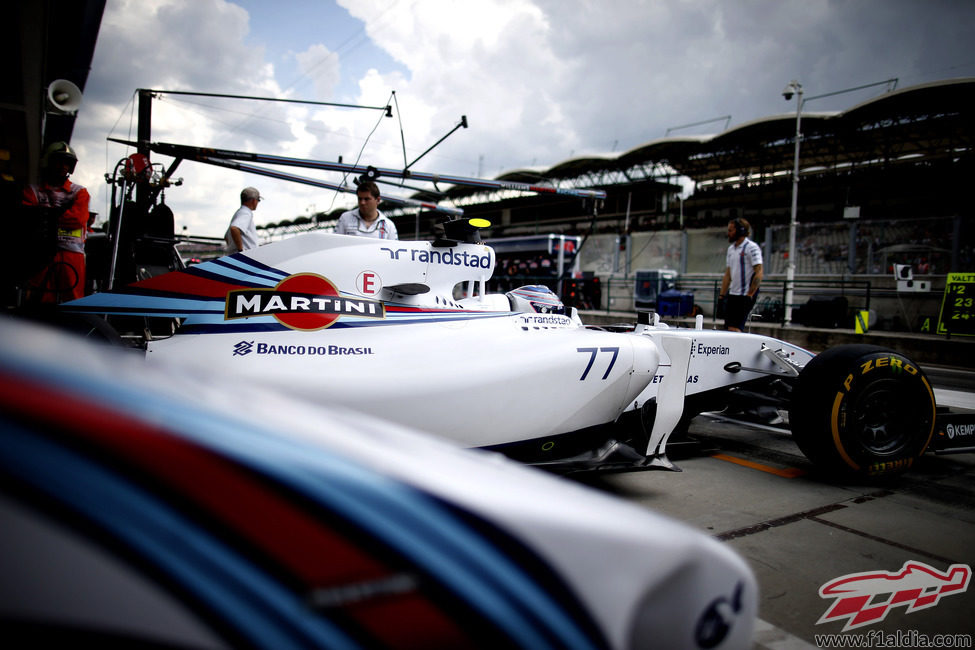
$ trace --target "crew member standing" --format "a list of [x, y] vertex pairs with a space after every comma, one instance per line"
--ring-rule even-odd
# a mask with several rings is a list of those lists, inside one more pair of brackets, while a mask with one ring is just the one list
[[357, 208], [343, 213], [339, 219], [334, 232], [338, 234], [354, 235], [384, 239], [398, 239], [398, 234], [395, 226], [392, 221], [379, 212], [380, 192], [377, 184], [369, 179], [360, 183], [357, 188]]
[[749, 314], [755, 303], [763, 275], [763, 262], [761, 249], [758, 244], [748, 238], [750, 231], [750, 225], [745, 219], [737, 218], [729, 222], [727, 231], [729, 243], [726, 258], [726, 266], [722, 280], [719, 301], [724, 299], [725, 328], [730, 331], [741, 332]]
[[259, 245], [254, 216], [254, 212], [262, 198], [258, 190], [252, 186], [242, 189], [240, 196], [241, 206], [234, 214], [225, 236], [225, 240], [228, 252], [233, 253], [255, 248]]
[[90, 196], [86, 188], [69, 180], [77, 165], [77, 157], [73, 149], [65, 142], [54, 142], [47, 148], [41, 162], [42, 182], [25, 188], [22, 201], [24, 205], [47, 207], [57, 211], [57, 252], [47, 267], [27, 282], [27, 300], [48, 303], [58, 303], [83, 297], [85, 286], [85, 245], [89, 216]]

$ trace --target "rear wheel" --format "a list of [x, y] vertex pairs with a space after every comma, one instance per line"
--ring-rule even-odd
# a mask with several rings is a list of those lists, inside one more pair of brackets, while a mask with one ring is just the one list
[[935, 400], [930, 384], [918, 366], [905, 356], [878, 346], [857, 344], [840, 346], [827, 350], [813, 358], [800, 373], [789, 411], [793, 437], [804, 454], [819, 467], [835, 473], [872, 477], [896, 474], [907, 470], [926, 449], [933, 433], [935, 418]]

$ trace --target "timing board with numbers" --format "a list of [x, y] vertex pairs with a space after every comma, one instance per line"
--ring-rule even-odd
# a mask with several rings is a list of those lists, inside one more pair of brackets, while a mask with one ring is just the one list
[[938, 333], [943, 334], [975, 336], [975, 273], [948, 273], [938, 325]]

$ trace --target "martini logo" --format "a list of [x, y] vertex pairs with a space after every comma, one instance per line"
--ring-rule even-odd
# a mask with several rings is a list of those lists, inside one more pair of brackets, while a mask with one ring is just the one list
[[379, 301], [343, 297], [329, 280], [316, 274], [304, 273], [289, 276], [272, 289], [249, 289], [228, 291], [225, 308], [225, 320], [271, 315], [279, 322], [289, 328], [304, 331], [314, 331], [327, 328], [342, 315], [381, 319], [385, 317], [384, 304]]
[[843, 631], [883, 621], [893, 607], [906, 606], [906, 614], [936, 606], [944, 596], [960, 594], [967, 590], [971, 576], [970, 565], [954, 564], [944, 573], [926, 564], [915, 561], [907, 561], [899, 572], [874, 571], [841, 576], [821, 586], [818, 594], [825, 599], [837, 599], [816, 624], [847, 619]]

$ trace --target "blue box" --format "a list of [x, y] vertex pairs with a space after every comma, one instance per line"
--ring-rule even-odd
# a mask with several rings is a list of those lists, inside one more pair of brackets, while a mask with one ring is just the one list
[[657, 302], [657, 313], [662, 316], [669, 316], [678, 317], [690, 314], [693, 310], [694, 296], [693, 292], [683, 292], [673, 289], [660, 292]]

